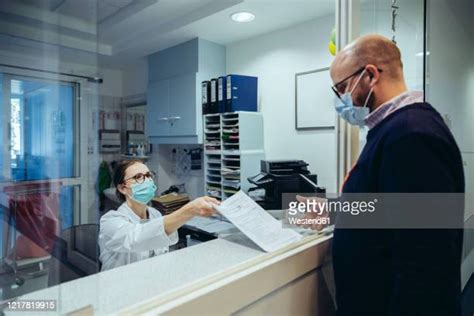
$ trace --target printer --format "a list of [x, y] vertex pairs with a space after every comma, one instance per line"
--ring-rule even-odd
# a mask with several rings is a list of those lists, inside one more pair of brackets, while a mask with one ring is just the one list
[[255, 191], [261, 189], [265, 191], [264, 195], [252, 195], [255, 201], [266, 210], [277, 210], [282, 208], [282, 194], [287, 193], [325, 193], [325, 188], [317, 186], [317, 175], [311, 173], [308, 169], [309, 164], [302, 160], [261, 160], [261, 173], [247, 179], [252, 184], [256, 186], [249, 189], [249, 192]]

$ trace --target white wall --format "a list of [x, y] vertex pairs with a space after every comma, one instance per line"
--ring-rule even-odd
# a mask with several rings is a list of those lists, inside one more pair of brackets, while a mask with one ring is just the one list
[[103, 79], [103, 83], [99, 85], [99, 94], [102, 96], [108, 96], [121, 97], [123, 96], [122, 85], [122, 70], [100, 68], [98, 72]]
[[[327, 188], [329, 192], [336, 192], [336, 143], [334, 130], [312, 131], [296, 131], [295, 126], [295, 74], [330, 66], [332, 58], [328, 50], [330, 35], [335, 23], [334, 15], [332, 15], [254, 38], [231, 44], [227, 46], [227, 72], [231, 73], [257, 76], [259, 80], [259, 108], [264, 118], [264, 145], [267, 159], [302, 159], [309, 163], [310, 170], [318, 175], [318, 182]], [[327, 82], [327, 87], [329, 90], [332, 82]]]
[[133, 63], [128, 65], [123, 68], [123, 81], [122, 92], [124, 97], [136, 95], [145, 93], [148, 85], [148, 64], [146, 58], [143, 58]]

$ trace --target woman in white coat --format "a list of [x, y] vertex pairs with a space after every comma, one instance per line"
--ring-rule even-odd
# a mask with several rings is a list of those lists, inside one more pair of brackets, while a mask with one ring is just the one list
[[178, 239], [177, 229], [195, 216], [209, 216], [215, 213], [213, 205], [218, 205], [219, 201], [210, 197], [197, 198], [171, 214], [164, 216], [157, 210], [147, 205], [155, 195], [156, 187], [154, 181], [154, 173], [144, 164], [136, 159], [120, 163], [115, 169], [113, 181], [117, 191], [117, 196], [124, 203], [116, 210], [109, 211], [101, 217], [99, 237], [100, 259], [102, 266], [102, 270], [107, 270], [168, 252], [169, 246], [177, 243]]

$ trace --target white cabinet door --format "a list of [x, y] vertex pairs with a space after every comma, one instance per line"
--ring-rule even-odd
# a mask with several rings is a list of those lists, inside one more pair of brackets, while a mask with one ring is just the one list
[[148, 136], [169, 136], [170, 134], [170, 80], [163, 80], [158, 82], [149, 84], [147, 96], [147, 132]]

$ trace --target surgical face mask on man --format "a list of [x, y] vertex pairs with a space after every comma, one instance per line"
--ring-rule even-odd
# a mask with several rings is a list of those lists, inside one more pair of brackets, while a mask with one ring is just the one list
[[131, 197], [129, 194], [129, 198], [141, 204], [148, 204], [155, 195], [155, 192], [157, 188], [153, 180], [147, 177], [143, 183], [135, 183], [130, 186], [132, 193]]
[[356, 125], [362, 128], [365, 124], [365, 119], [369, 114], [370, 111], [367, 105], [371, 96], [373, 92], [373, 88], [371, 88], [365, 101], [363, 106], [354, 106], [352, 98], [352, 94], [355, 90], [366, 71], [365, 69], [359, 77], [351, 91], [344, 93], [341, 97], [336, 100], [335, 108], [340, 117], [352, 125]]

